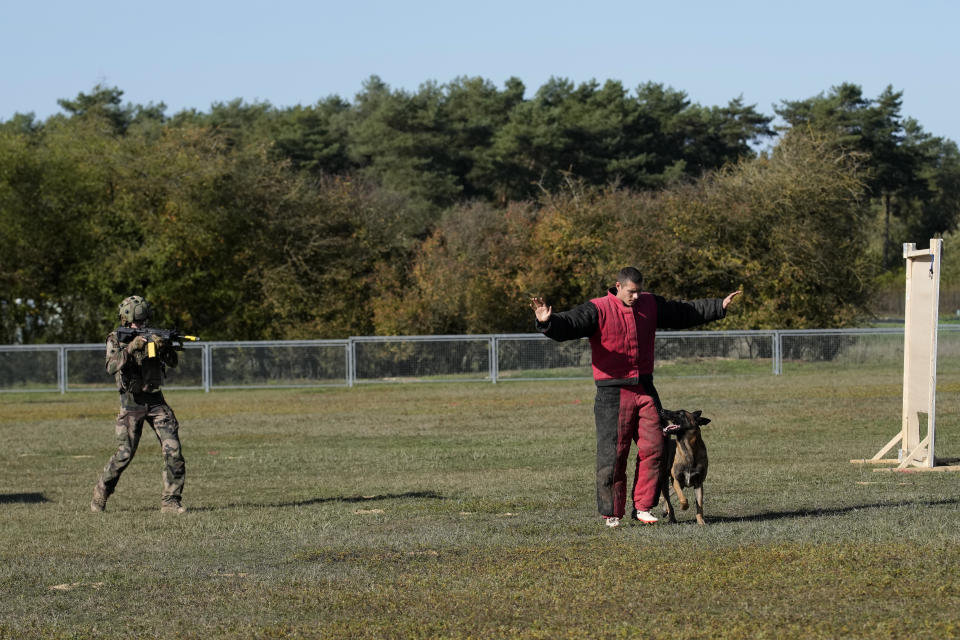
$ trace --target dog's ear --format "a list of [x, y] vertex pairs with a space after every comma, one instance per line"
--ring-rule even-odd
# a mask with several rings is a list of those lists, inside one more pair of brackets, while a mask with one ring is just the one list
[[692, 417], [693, 416], [695, 424], [699, 426], [705, 425], [711, 422], [711, 420], [707, 418], [701, 418], [702, 410], [697, 410], [691, 413]]

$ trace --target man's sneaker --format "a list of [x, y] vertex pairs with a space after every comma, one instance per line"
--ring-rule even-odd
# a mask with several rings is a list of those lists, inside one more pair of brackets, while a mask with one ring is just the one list
[[98, 483], [95, 487], [93, 498], [90, 504], [90, 508], [92, 512], [104, 512], [107, 498], [104, 488]]
[[613, 516], [603, 516], [604, 523], [607, 527], [611, 528], [620, 527], [620, 518]]
[[654, 524], [658, 522], [658, 518], [654, 516], [651, 512], [647, 511], [635, 511], [633, 517], [638, 521], [643, 524]]
[[180, 501], [175, 499], [173, 500], [167, 500], [162, 502], [161, 509], [161, 513], [168, 513], [181, 514], [186, 511], [186, 507], [183, 506]]

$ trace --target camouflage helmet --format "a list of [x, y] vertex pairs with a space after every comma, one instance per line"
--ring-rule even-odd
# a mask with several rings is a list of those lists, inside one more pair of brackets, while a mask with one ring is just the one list
[[134, 322], [144, 322], [149, 320], [152, 314], [152, 307], [142, 296], [134, 295], [126, 298], [121, 302], [118, 308], [118, 313], [121, 324], [128, 324]]

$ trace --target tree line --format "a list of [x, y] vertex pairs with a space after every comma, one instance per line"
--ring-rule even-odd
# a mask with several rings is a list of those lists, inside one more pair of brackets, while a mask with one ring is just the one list
[[158, 306], [159, 320], [213, 339], [335, 338], [347, 335], [524, 332], [533, 327], [525, 299], [538, 293], [560, 309], [600, 294], [625, 263], [644, 269], [652, 291], [685, 298], [719, 295], [742, 283], [747, 293], [723, 326], [729, 328], [845, 327], [867, 320], [877, 274], [900, 264], [899, 244], [953, 231], [960, 206], [960, 155], [954, 142], [926, 133], [916, 121], [901, 114], [901, 94], [890, 87], [873, 100], [848, 83], [806, 100], [782, 102], [774, 111], [782, 123], [735, 98], [723, 107], [702, 107], [677, 90], [650, 82], [628, 92], [619, 82], [577, 84], [553, 78], [526, 99], [524, 85], [514, 78], [500, 88], [481, 78], [459, 78], [447, 84], [426, 83], [416, 92], [393, 90], [373, 76], [351, 103], [334, 95], [313, 105], [282, 108], [239, 100], [167, 116], [164, 104], [124, 105], [120, 89], [101, 86], [59, 103], [64, 112], [41, 121], [21, 113], [0, 124], [0, 342], [98, 342], [112, 326], [119, 299], [140, 292]]

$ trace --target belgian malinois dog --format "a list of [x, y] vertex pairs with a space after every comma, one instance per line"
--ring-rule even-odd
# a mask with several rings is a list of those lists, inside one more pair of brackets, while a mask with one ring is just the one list
[[673, 506], [670, 501], [671, 484], [679, 500], [681, 509], [685, 510], [690, 506], [682, 491], [682, 487], [694, 487], [696, 499], [696, 520], [699, 525], [704, 525], [703, 508], [703, 483], [707, 474], [708, 465], [707, 450], [703, 441], [700, 427], [711, 422], [711, 419], [701, 417], [701, 410], [691, 412], [683, 410], [675, 411], [660, 410], [660, 418], [664, 433], [675, 435], [677, 440], [668, 437], [664, 449], [666, 473], [661, 474], [661, 499], [664, 504], [664, 514], [670, 522], [676, 522]]

